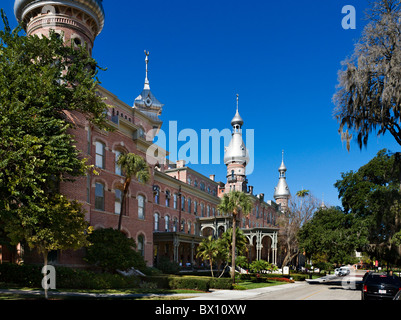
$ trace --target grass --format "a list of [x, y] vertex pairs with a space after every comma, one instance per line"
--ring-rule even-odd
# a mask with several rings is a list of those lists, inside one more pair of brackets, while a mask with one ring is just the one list
[[277, 281], [273, 281], [257, 283], [249, 281], [244, 281], [237, 283], [237, 284], [235, 289], [240, 290], [248, 290], [261, 288], [266, 287], [274, 286], [279, 285], [286, 284], [286, 282]]

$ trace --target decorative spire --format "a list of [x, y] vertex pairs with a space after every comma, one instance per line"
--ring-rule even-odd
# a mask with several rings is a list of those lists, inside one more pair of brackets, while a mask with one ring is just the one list
[[237, 99], [237, 107], [236, 112], [239, 113], [239, 94], [236, 95], [237, 97], [236, 101]]
[[146, 66], [146, 72], [144, 88], [146, 90], [150, 90], [150, 87], [148, 77], [148, 67], [149, 57], [148, 59], [149, 55], [149, 51], [145, 51], [147, 50], [144, 51], [146, 56], [145, 60]]
[[236, 113], [234, 117], [231, 122], [231, 124], [234, 128], [234, 129], [238, 131], [242, 126], [244, 122], [240, 115], [239, 114], [239, 94], [237, 94], [236, 97], [237, 104], [236, 108]]

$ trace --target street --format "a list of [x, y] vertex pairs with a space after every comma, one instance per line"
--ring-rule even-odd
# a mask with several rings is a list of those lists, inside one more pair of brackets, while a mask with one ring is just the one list
[[340, 285], [312, 284], [304, 283], [298, 286], [292, 287], [289, 286], [281, 290], [273, 291], [259, 294], [253, 297], [248, 300], [361, 300], [361, 295], [360, 290], [345, 289]]
[[313, 280], [262, 288], [250, 290], [217, 290], [211, 293], [199, 295], [198, 297], [191, 298], [188, 300], [361, 300], [361, 292], [356, 283], [361, 282], [363, 273], [345, 277], [339, 277], [332, 275]]

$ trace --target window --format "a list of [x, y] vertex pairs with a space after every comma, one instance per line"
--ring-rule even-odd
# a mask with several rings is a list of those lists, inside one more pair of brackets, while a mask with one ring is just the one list
[[201, 217], [204, 217], [204, 205], [205, 204], [201, 203]]
[[187, 209], [188, 213], [191, 213], [191, 198], [188, 198], [187, 202], [188, 210]]
[[194, 214], [197, 215], [197, 211], [198, 203], [195, 199], [194, 204]]
[[181, 232], [185, 232], [185, 221], [183, 218], [181, 222], [181, 226], [180, 230]]
[[194, 182], [194, 186], [197, 187], [198, 185], [198, 181], [196, 179]]
[[165, 231], [168, 232], [170, 231], [170, 218], [169, 216], [165, 216]]
[[207, 205], [207, 217], [210, 217], [210, 207], [211, 206]]
[[115, 151], [115, 173], [118, 175], [122, 175], [121, 168], [122, 167], [117, 164], [118, 159], [121, 154], [121, 152], [119, 151]]
[[95, 186], [95, 209], [98, 210], [104, 211], [104, 185], [100, 183], [96, 183]]
[[188, 234], [191, 234], [192, 230], [191, 231], [192, 224], [191, 226], [191, 221], [188, 221]]
[[145, 209], [144, 211], [145, 205], [145, 198], [141, 195], [139, 195], [137, 199], [138, 199], [138, 217], [139, 219], [143, 219], [145, 218], [144, 215]]
[[177, 209], [177, 206], [178, 196], [175, 192], [174, 196], [174, 200], [173, 198], [174, 204], [173, 202], [174, 209]]
[[122, 191], [118, 189], [116, 189], [115, 192], [115, 214], [120, 214], [121, 210], [122, 198]]
[[212, 211], [213, 216], [216, 216], [216, 210], [213, 206]]
[[205, 185], [202, 181], [200, 184], [200, 190], [205, 191]]
[[96, 143], [96, 157], [95, 159], [96, 165], [99, 169], [100, 168], [104, 169], [105, 165], [105, 145], [102, 143], [98, 141]]
[[160, 196], [160, 192], [158, 187], [155, 192], [154, 190], [154, 203], [159, 204]]
[[154, 231], [159, 231], [159, 215], [160, 214], [156, 213], [154, 215]]
[[167, 190], [165, 193], [166, 193], [165, 205], [166, 207], [170, 207], [170, 196], [171, 198], [170, 193], [171, 192]]
[[144, 247], [144, 237], [143, 235], [139, 235], [138, 237], [137, 244], [138, 242], [137, 248], [138, 246], [138, 251], [143, 257], [145, 252]]
[[181, 210], [184, 211], [185, 211], [185, 196], [182, 196], [181, 201]]
[[174, 219], [173, 228], [173, 232], [177, 232], [178, 220], [176, 216]]

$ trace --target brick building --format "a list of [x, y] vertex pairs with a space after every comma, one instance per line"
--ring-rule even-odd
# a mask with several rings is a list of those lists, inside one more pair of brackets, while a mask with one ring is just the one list
[[[227, 182], [217, 182], [214, 175], [207, 177], [187, 166], [184, 161], [170, 162], [166, 159], [168, 152], [158, 147], [158, 156], [153, 158], [147, 155], [153, 139], [162, 126], [161, 115], [164, 106], [151, 91], [148, 76], [149, 53], [145, 52], [146, 69], [144, 87], [132, 106], [125, 103], [112, 93], [101, 87], [97, 89], [110, 107], [108, 111], [109, 122], [116, 130], [112, 132], [107, 132], [94, 127], [80, 113], [69, 113], [70, 120], [77, 124], [73, 132], [77, 147], [81, 152], [81, 156], [87, 158], [89, 163], [94, 165], [99, 175], [89, 174], [72, 183], [62, 183], [61, 192], [70, 198], [80, 201], [86, 211], [86, 218], [94, 228], [117, 227], [121, 203], [123, 180], [120, 169], [115, 162], [121, 153], [136, 153], [148, 160], [151, 173], [150, 181], [145, 184], [132, 180], [126, 201], [127, 209], [122, 222], [122, 232], [136, 240], [137, 247], [149, 265], [156, 265], [162, 256], [179, 263], [195, 265], [201, 262], [195, 258], [197, 247], [204, 237], [208, 235], [218, 236], [230, 227], [231, 218], [220, 213], [217, 209], [221, 195], [232, 190], [240, 190], [250, 194], [255, 206], [248, 217], [239, 217], [238, 225], [243, 229], [249, 241], [249, 259], [264, 259], [277, 264], [277, 216], [286, 205], [290, 196], [287, 184], [287, 194], [280, 193], [283, 176], [281, 167], [279, 184], [276, 190], [279, 205], [272, 201], [266, 201], [263, 194], [253, 194], [253, 187], [248, 185], [246, 174], [246, 166], [249, 161], [249, 155], [242, 138], [242, 127], [244, 123], [239, 114], [237, 97], [237, 111], [231, 123], [233, 130], [230, 145], [226, 148], [224, 160], [227, 170]], [[103, 29], [105, 16], [101, 0], [62, 0], [58, 1], [16, 0], [14, 9], [18, 21], [25, 23], [25, 28], [28, 35], [46, 36], [51, 28], [63, 36], [65, 43], [86, 44], [91, 53], [96, 37]], [[76, 266], [85, 265], [82, 259], [84, 249], [73, 252], [67, 251], [53, 253], [51, 258], [54, 263]], [[0, 253], [0, 262], [5, 260]], [[10, 256], [9, 260], [16, 260]]]

